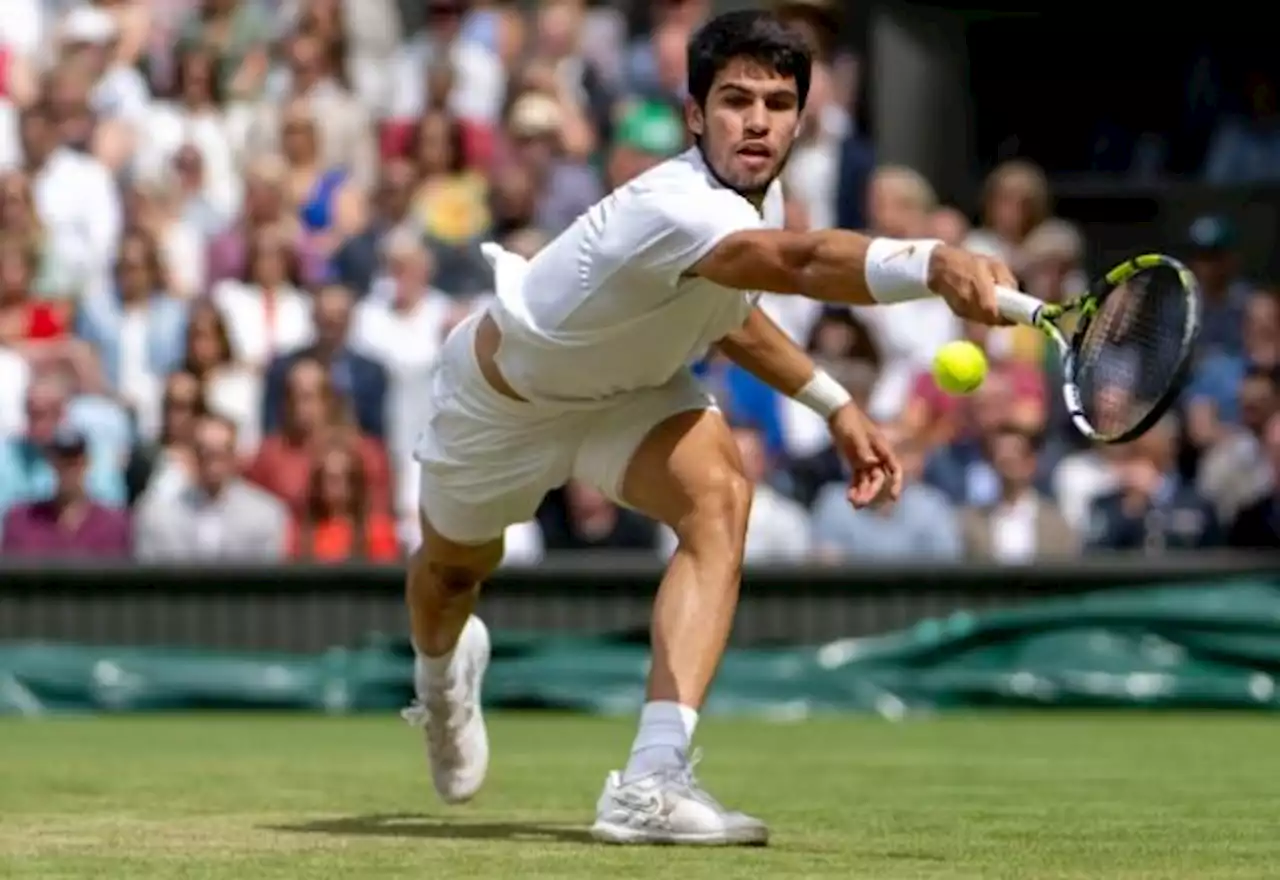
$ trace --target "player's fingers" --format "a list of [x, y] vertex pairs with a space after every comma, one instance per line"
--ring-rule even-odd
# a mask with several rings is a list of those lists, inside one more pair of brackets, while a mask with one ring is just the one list
[[903, 468], [894, 451], [883, 435], [877, 431], [873, 436], [873, 444], [881, 462], [881, 466], [886, 476], [885, 492], [888, 499], [896, 502], [900, 497], [904, 481]]
[[[1002, 261], [993, 259], [989, 261], [995, 282], [999, 286], [1015, 290], [1019, 289], [1018, 280], [1010, 268]], [[997, 305], [998, 324], [1009, 325], [1013, 323], [999, 314]]]
[[984, 260], [980, 263], [981, 268], [976, 274], [976, 296], [977, 320], [989, 325], [1000, 323], [1001, 319], [995, 291], [996, 283], [996, 277], [989, 261]]
[[860, 508], [870, 505], [879, 497], [885, 484], [885, 473], [878, 467], [869, 467], [859, 472], [850, 490], [849, 499], [855, 507]]

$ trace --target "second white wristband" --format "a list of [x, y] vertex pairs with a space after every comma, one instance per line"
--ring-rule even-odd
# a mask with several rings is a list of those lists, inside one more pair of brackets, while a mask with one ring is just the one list
[[816, 369], [811, 380], [793, 396], [795, 400], [821, 416], [825, 420], [846, 404], [852, 401], [852, 396], [835, 378], [821, 369]]

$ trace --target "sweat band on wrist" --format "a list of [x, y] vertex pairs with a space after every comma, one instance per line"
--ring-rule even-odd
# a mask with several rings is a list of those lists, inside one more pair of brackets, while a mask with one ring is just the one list
[[795, 400], [821, 416], [824, 420], [829, 419], [835, 411], [852, 401], [852, 396], [837, 380], [821, 369], [817, 369], [808, 383], [792, 396]]
[[927, 298], [934, 296], [927, 286], [932, 252], [941, 242], [935, 239], [903, 240], [877, 237], [869, 245], [866, 256], [864, 273], [868, 291], [879, 304], [890, 304]]

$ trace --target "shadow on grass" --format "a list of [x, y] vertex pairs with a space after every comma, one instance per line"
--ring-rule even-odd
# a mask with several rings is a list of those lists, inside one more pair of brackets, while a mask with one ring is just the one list
[[592, 844], [592, 839], [586, 829], [532, 822], [489, 822], [449, 821], [421, 814], [404, 813], [400, 814], [375, 814], [327, 819], [295, 824], [267, 826], [266, 830], [277, 832], [357, 837], [361, 836], [461, 840], [504, 840], [518, 842]]

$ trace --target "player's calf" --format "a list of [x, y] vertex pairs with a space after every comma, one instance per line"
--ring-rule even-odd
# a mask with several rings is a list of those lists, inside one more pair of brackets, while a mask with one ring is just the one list
[[410, 724], [423, 728], [434, 785], [442, 799], [452, 804], [468, 800], [478, 792], [487, 772], [489, 748], [481, 707], [481, 683], [491, 655], [487, 627], [472, 614], [480, 583], [502, 558], [501, 541], [479, 546], [457, 545], [437, 535], [424, 521], [424, 542], [411, 564], [406, 585], [415, 652], [415, 702], [401, 714]]

